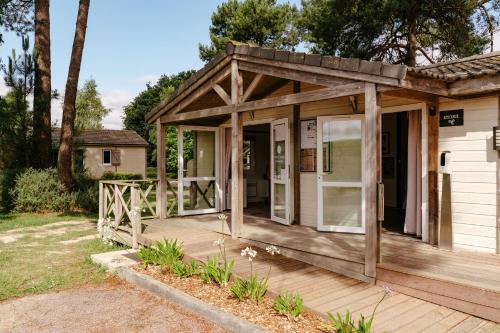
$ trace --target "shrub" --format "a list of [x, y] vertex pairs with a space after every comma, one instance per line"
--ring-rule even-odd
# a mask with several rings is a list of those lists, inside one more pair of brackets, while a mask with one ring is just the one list
[[162, 267], [166, 267], [170, 269], [174, 263], [182, 260], [183, 254], [183, 250], [181, 245], [177, 243], [177, 240], [165, 240], [162, 242], [157, 242], [150, 247], [142, 247], [139, 252], [139, 256], [143, 261], [146, 268], [149, 265], [158, 265]]
[[63, 186], [58, 182], [56, 169], [52, 168], [47, 169], [37, 170], [31, 168], [16, 176], [15, 185], [11, 192], [14, 203], [14, 210], [18, 212], [62, 212], [68, 210], [73, 199], [73, 196], [65, 192]]
[[85, 173], [76, 173], [73, 178], [74, 188], [73, 186], [73, 191], [75, 198], [74, 206], [76, 206], [81, 209], [88, 212], [97, 212], [99, 204], [99, 184], [97, 180], [91, 178], [88, 174], [84, 172]]
[[227, 286], [231, 276], [234, 264], [234, 260], [229, 262], [225, 261], [219, 264], [218, 257], [211, 257], [205, 265], [203, 266], [201, 276], [204, 282], [209, 283], [214, 282], [223, 287]]
[[101, 178], [101, 180], [140, 180], [144, 179], [142, 174], [134, 173], [113, 172], [112, 172], [107, 171], [109, 172], [104, 172]]
[[290, 320], [294, 320], [302, 313], [303, 307], [303, 300], [299, 293], [297, 292], [293, 294], [287, 293], [279, 295], [275, 300], [274, 305], [274, 309], [280, 314], [286, 316]]
[[8, 210], [12, 209], [13, 204], [13, 200], [12, 193], [11, 189], [13, 189], [15, 185], [15, 181], [17, 176], [25, 170], [22, 169], [2, 169], [0, 172], [0, 211], [3, 210], [9, 211]]
[[179, 261], [174, 262], [171, 266], [171, 272], [178, 277], [183, 278], [190, 277], [199, 273], [199, 268], [200, 266], [198, 262], [194, 260], [191, 260], [186, 263]]

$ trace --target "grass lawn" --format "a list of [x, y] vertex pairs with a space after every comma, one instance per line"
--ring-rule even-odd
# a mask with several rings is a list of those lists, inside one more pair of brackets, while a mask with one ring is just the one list
[[91, 254], [119, 249], [120, 247], [106, 245], [96, 238], [95, 218], [81, 215], [45, 215], [5, 214], [0, 216], [0, 301], [13, 297], [17, 297], [40, 292], [59, 290], [89, 284], [102, 282], [106, 279], [107, 275], [103, 270], [91, 263], [90, 258]]

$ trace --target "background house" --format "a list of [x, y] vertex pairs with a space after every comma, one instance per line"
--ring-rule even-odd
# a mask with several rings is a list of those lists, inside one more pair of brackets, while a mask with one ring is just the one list
[[[101, 130], [81, 130], [74, 138], [74, 152], [73, 163], [75, 170], [81, 171], [86, 170], [91, 177], [95, 178], [99, 178], [106, 172], [138, 173], [146, 177], [146, 154], [148, 143], [134, 131], [126, 130], [113, 130], [103, 129]], [[52, 141], [54, 146], [59, 146], [61, 129], [55, 127], [52, 131]]]

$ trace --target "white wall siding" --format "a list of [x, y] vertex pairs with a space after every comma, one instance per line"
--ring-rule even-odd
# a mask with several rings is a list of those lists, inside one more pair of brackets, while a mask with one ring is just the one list
[[[459, 109], [464, 109], [464, 126], [450, 127], [441, 127], [439, 135], [439, 151], [451, 151], [452, 182], [451, 186], [452, 216], [452, 223], [454, 247], [479, 251], [496, 252], [496, 218], [497, 186], [496, 172], [498, 155], [493, 149], [492, 136], [492, 127], [498, 124], [498, 97], [490, 97], [440, 103], [440, 111]], [[441, 199], [442, 185], [442, 176], [439, 180], [439, 195]]]

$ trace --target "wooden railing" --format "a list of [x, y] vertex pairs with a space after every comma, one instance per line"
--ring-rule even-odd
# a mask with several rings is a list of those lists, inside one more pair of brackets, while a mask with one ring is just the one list
[[[142, 232], [142, 220], [160, 218], [160, 205], [159, 180], [104, 180], [99, 182], [99, 219], [106, 228], [110, 228], [117, 234], [118, 231], [130, 231], [132, 238], [132, 248], [138, 248], [138, 240]], [[166, 215], [171, 216], [175, 214], [178, 202], [177, 197], [176, 187], [173, 182], [167, 181], [166, 186], [167, 198], [172, 198], [166, 205]]]

